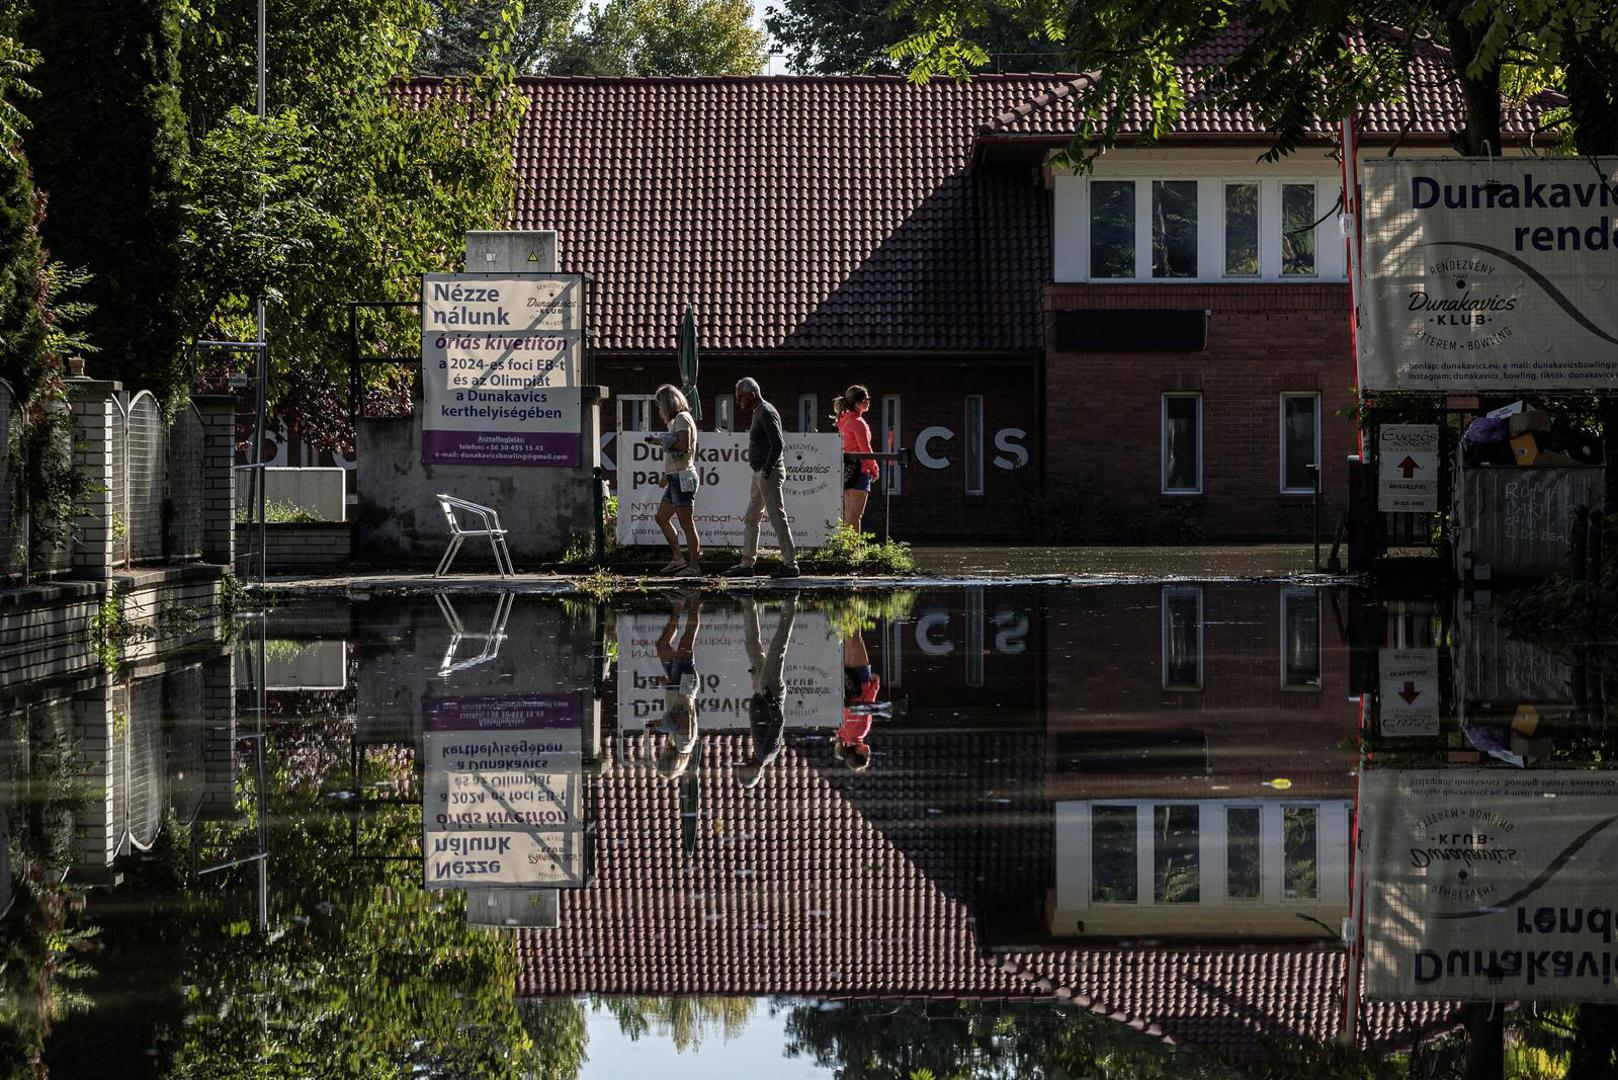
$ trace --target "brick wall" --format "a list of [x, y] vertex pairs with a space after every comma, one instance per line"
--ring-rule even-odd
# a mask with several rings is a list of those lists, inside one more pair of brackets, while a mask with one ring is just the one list
[[193, 397], [203, 425], [204, 452], [203, 471], [203, 520], [202, 557], [204, 561], [230, 566], [235, 564], [235, 488], [233, 466], [235, 458], [235, 397], [231, 395], [207, 395]]
[[[352, 559], [352, 527], [348, 523], [302, 522], [298, 523], [269, 523], [264, 526], [268, 573], [308, 573], [337, 571], [348, 566]], [[248, 525], [237, 525], [236, 549], [246, 557], [247, 553], [256, 551], [257, 540]], [[252, 569], [256, 572], [257, 561], [255, 554]]]
[[[1310, 589], [1319, 606], [1321, 675], [1318, 688], [1288, 689], [1283, 687], [1281, 623], [1282, 586], [1209, 585], [1127, 587], [1048, 594], [1043, 632], [1051, 656], [1084, 658], [1047, 683], [1047, 718], [1051, 734], [1052, 798], [1184, 796], [1191, 797], [1254, 797], [1276, 793], [1263, 783], [1285, 777], [1295, 795], [1351, 796], [1358, 710], [1348, 699], [1349, 650], [1337, 632], [1328, 594]], [[1107, 776], [1058, 774], [1056, 738], [1062, 732], [1111, 731], [1199, 736], [1206, 740], [1209, 775], [1201, 778], [1147, 773]], [[1202, 681], [1200, 690], [1165, 690], [1163, 675], [1163, 603], [1166, 590], [1201, 592]]]
[[[1209, 539], [1269, 539], [1308, 537], [1313, 519], [1310, 495], [1280, 495], [1279, 395], [1287, 391], [1318, 391], [1322, 397], [1323, 529], [1329, 537], [1346, 505], [1344, 457], [1356, 450], [1353, 420], [1334, 415], [1353, 402], [1354, 365], [1349, 335], [1349, 302], [1346, 284], [1052, 284], [1045, 289], [1048, 352], [1044, 409], [1047, 421], [1046, 466], [1049, 479], [1087, 474], [1099, 493], [1135, 515], [1173, 507], [1194, 516]], [[1055, 350], [1054, 315], [1056, 311], [1089, 308], [1208, 309], [1210, 313], [1206, 351], [1184, 353], [1063, 353]], [[1170, 391], [1200, 391], [1203, 396], [1203, 494], [1191, 496], [1161, 495], [1161, 394]]]
[[[712, 430], [716, 396], [730, 392], [739, 377], [758, 378], [766, 398], [776, 405], [789, 432], [798, 430], [799, 395], [816, 394], [820, 431], [833, 430], [828, 419], [833, 399], [851, 382], [864, 382], [874, 397], [868, 419], [875, 438], [880, 438], [881, 399], [891, 394], [900, 397], [900, 447], [912, 450], [912, 462], [892, 500], [892, 531], [897, 538], [1013, 538], [1019, 535], [1018, 509], [1038, 479], [1039, 421], [1037, 359], [968, 360], [941, 356], [935, 359], [902, 359], [762, 357], [756, 360], [702, 360], [703, 430]], [[602, 359], [597, 376], [616, 395], [648, 395], [675, 374], [672, 355], [666, 365]], [[966, 395], [984, 396], [983, 495], [965, 494], [964, 425]], [[1013, 464], [1019, 456], [995, 449], [996, 434], [1015, 428], [1025, 433], [1017, 439], [1026, 453], [1025, 464], [1013, 470], [996, 466], [996, 457]], [[914, 453], [918, 435], [928, 427], [944, 427], [954, 434], [952, 439], [935, 438], [927, 444], [932, 458], [949, 462], [940, 468], [925, 467]], [[868, 532], [882, 528], [881, 489], [873, 496], [864, 523]], [[616, 405], [609, 399], [603, 411], [603, 432], [615, 429]], [[749, 418], [741, 416], [737, 423], [744, 428]]]

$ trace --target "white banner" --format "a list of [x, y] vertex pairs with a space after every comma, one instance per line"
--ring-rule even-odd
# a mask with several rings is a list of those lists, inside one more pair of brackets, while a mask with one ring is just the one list
[[1618, 188], [1592, 161], [1573, 159], [1392, 159], [1365, 160], [1361, 165], [1363, 259], [1360, 321], [1357, 340], [1363, 390], [1463, 391], [1537, 391], [1618, 388]]
[[1485, 769], [1401, 770], [1368, 770], [1362, 775], [1359, 817], [1364, 834], [1366, 997], [1391, 1000], [1618, 1001], [1618, 949], [1613, 940], [1618, 921], [1618, 772]]
[[[824, 544], [830, 525], [842, 519], [842, 438], [836, 434], [787, 434], [783, 456], [786, 464], [785, 504], [797, 546], [814, 547]], [[694, 519], [704, 547], [741, 547], [742, 523], [749, 497], [752, 472], [747, 460], [748, 434], [699, 432], [697, 467], [703, 483], [696, 497]], [[666, 541], [654, 518], [663, 493], [662, 450], [644, 441], [644, 433], [626, 432], [620, 433], [616, 450], [618, 507], [617, 534], [619, 544], [665, 545]], [[775, 548], [774, 530], [765, 516], [760, 536], [760, 548]]]
[[581, 283], [577, 275], [536, 275], [424, 274], [422, 314], [422, 461], [429, 464], [471, 465], [576, 466], [581, 462]]
[[[699, 681], [697, 697], [698, 718], [702, 731], [745, 731], [749, 729], [748, 704], [754, 690], [745, 636], [746, 622], [740, 608], [703, 608], [693, 658]], [[798, 610], [786, 650], [783, 711], [787, 727], [835, 727], [841, 723], [843, 696], [842, 639], [833, 634], [826, 613]], [[666, 615], [646, 613], [619, 613], [616, 625], [618, 649], [617, 699], [619, 731], [641, 729], [665, 714], [666, 673], [655, 645], [668, 624]], [[767, 605], [760, 619], [762, 647], [767, 652], [779, 623], [779, 608]], [[676, 642], [686, 623], [683, 617], [676, 632]]]

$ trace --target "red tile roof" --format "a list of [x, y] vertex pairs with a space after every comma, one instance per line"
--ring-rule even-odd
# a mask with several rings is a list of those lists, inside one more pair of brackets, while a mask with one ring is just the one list
[[[889, 735], [871, 771], [856, 777], [833, 761], [823, 740], [789, 745], [750, 792], [736, 785], [730, 771], [748, 752], [746, 735], [704, 735], [697, 842], [690, 857], [681, 848], [679, 789], [650, 768], [646, 739], [627, 737], [618, 769], [596, 782], [599, 815], [593, 884], [562, 893], [559, 927], [518, 931], [519, 992], [526, 996], [577, 994], [694, 994], [1067, 999], [1168, 1040], [1250, 1058], [1261, 1052], [1259, 1036], [1330, 1038], [1339, 1028], [1344, 965], [1340, 950], [1302, 947], [1075, 948], [993, 955], [983, 943], [973, 893], [1002, 884], [980, 854], [1002, 848], [1014, 860], [1036, 858], [1020, 840], [1022, 811], [1008, 825], [986, 825], [981, 815], [1008, 790], [996, 786], [1016, 755], [1000, 735], [974, 744], [961, 736]], [[1449, 1016], [1444, 1007], [1368, 1006], [1371, 1036], [1398, 1045]], [[1034, 844], [1048, 844], [1048, 824], [1034, 823]], [[1000, 744], [998, 760], [983, 753], [989, 743]], [[1025, 881], [1039, 894], [1048, 878]]]

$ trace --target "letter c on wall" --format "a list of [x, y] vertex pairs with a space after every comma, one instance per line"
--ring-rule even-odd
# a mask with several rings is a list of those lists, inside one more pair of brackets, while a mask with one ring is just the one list
[[954, 652], [954, 643], [948, 640], [935, 640], [932, 635], [935, 629], [940, 628], [948, 629], [949, 616], [943, 611], [932, 611], [923, 615], [915, 624], [915, 638], [918, 647], [923, 654], [930, 656], [947, 656]]
[[915, 447], [916, 458], [923, 467], [934, 470], [949, 468], [951, 462], [948, 457], [935, 456], [929, 449], [929, 444], [935, 440], [949, 441], [955, 437], [953, 431], [946, 427], [934, 425], [922, 429], [916, 438]]

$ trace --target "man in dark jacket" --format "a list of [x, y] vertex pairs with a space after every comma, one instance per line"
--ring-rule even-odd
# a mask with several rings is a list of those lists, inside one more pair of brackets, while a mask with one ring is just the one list
[[760, 783], [765, 768], [780, 754], [784, 733], [785, 662], [796, 615], [796, 594], [786, 597], [768, 649], [764, 647], [761, 621], [762, 601], [754, 596], [743, 604], [744, 642], [753, 681], [753, 692], [748, 705], [752, 749], [747, 759], [735, 767], [735, 779], [745, 788], [754, 788]]
[[759, 385], [753, 378], [744, 378], [737, 383], [735, 390], [738, 407], [752, 411], [748, 460], [752, 468], [751, 491], [743, 522], [743, 549], [741, 562], [722, 573], [727, 577], [753, 576], [762, 518], [767, 513], [775, 533], [783, 565], [771, 575], [776, 578], [794, 578], [800, 576], [794, 542], [784, 502], [785, 465], [783, 425], [779, 414], [774, 406], [762, 398]]

